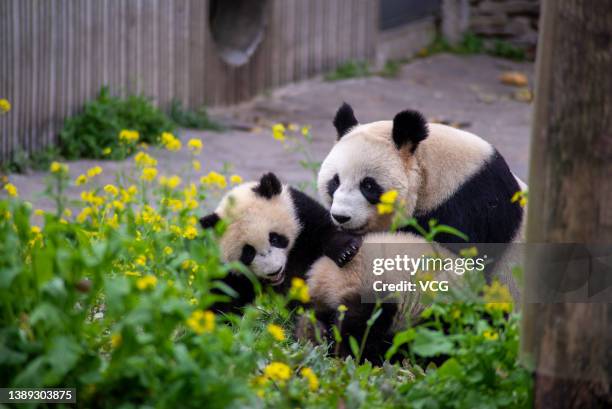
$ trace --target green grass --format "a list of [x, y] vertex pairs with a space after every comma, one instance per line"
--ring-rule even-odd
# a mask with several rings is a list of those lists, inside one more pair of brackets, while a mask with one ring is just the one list
[[196, 110], [189, 110], [182, 107], [182, 103], [177, 100], [173, 100], [170, 107], [170, 117], [175, 124], [180, 127], [192, 129], [205, 130], [222, 131], [224, 127], [210, 118], [204, 106]]
[[333, 71], [325, 75], [325, 81], [335, 81], [348, 79], [355, 78], [366, 77], [372, 75], [367, 62], [363, 61], [357, 61], [353, 60], [344, 63], [340, 65]]
[[468, 32], [457, 45], [451, 45], [443, 36], [437, 36], [429, 46], [419, 52], [418, 55], [423, 57], [438, 53], [445, 52], [463, 55], [480, 54], [486, 54], [518, 61], [522, 61], [526, 59], [526, 54], [524, 50], [504, 40], [499, 39], [495, 39], [489, 44], [481, 37]]
[[16, 151], [9, 162], [5, 163], [0, 166], [0, 171], [7, 173], [26, 173], [29, 169], [37, 171], [48, 170], [50, 163], [60, 157], [60, 153], [57, 147], [52, 146], [30, 153], [21, 149]]

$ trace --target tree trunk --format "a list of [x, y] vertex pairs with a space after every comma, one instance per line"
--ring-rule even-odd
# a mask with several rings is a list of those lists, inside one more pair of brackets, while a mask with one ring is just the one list
[[[533, 130], [532, 134], [527, 241], [533, 243], [612, 243], [612, 3], [608, 0], [543, 0], [537, 63], [537, 83]], [[588, 303], [524, 304], [522, 357], [535, 365], [534, 408], [589, 408], [612, 407], [612, 303], [606, 302]], [[529, 247], [527, 251], [526, 276], [528, 284], [544, 270]]]

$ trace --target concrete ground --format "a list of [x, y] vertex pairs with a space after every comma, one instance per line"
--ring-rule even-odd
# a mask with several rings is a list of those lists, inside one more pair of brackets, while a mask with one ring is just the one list
[[[275, 122], [293, 123], [312, 126], [313, 142], [310, 148], [314, 158], [320, 162], [330, 149], [335, 139], [335, 131], [331, 123], [335, 111], [344, 100], [352, 105], [359, 121], [363, 123], [383, 119], [390, 119], [399, 111], [408, 108], [422, 111], [429, 119], [460, 123], [465, 130], [475, 133], [492, 143], [505, 157], [514, 173], [525, 180], [527, 176], [531, 115], [532, 105], [513, 98], [517, 88], [502, 84], [499, 80], [500, 74], [506, 71], [518, 71], [526, 74], [532, 84], [533, 63], [518, 63], [482, 55], [466, 56], [441, 54], [424, 59], [419, 59], [404, 66], [396, 78], [369, 77], [330, 82], [318, 78], [284, 87], [237, 106], [210, 110], [212, 116], [232, 125], [229, 131], [219, 133], [207, 131], [181, 130], [178, 134], [184, 142], [193, 137], [201, 138], [205, 146], [199, 158], [202, 163], [202, 175], [211, 170], [220, 171], [225, 163], [233, 164], [232, 172], [241, 175], [245, 180], [258, 178], [263, 172], [274, 171], [286, 181], [295, 184], [312, 179], [310, 174], [298, 164], [302, 154], [289, 152], [283, 145], [272, 138], [270, 127]], [[8, 179], [19, 188], [20, 196], [34, 203], [37, 208], [52, 209], [53, 205], [40, 195], [44, 190], [45, 172], [35, 172], [25, 175], [10, 175]], [[128, 170], [133, 164], [133, 159], [120, 162], [86, 160], [70, 162], [70, 173], [74, 178], [96, 164], [104, 168], [100, 183], [114, 183], [116, 172]], [[181, 174], [191, 161], [189, 152], [185, 148], [178, 153], [153, 148], [150, 153], [159, 160], [160, 174]], [[68, 193], [76, 198], [81, 188], [71, 187]]]

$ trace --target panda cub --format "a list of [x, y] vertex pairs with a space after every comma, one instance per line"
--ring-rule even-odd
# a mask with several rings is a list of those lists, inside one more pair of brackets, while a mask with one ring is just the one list
[[[526, 185], [513, 175], [503, 157], [493, 146], [474, 134], [444, 125], [426, 122], [419, 112], [406, 110], [398, 113], [393, 120], [359, 124], [350, 106], [345, 103], [338, 110], [333, 122], [337, 132], [337, 141], [322, 164], [318, 179], [319, 194], [330, 211], [333, 222], [345, 230], [360, 233], [389, 230], [391, 215], [379, 215], [376, 206], [382, 193], [391, 190], [397, 190], [400, 198], [405, 200], [407, 214], [414, 215], [421, 226], [427, 226], [430, 218], [455, 228], [467, 235], [471, 243], [507, 243], [520, 240], [524, 219], [523, 208], [517, 203], [511, 203], [511, 197]], [[444, 243], [462, 242], [462, 238], [449, 234], [439, 234], [435, 240]], [[415, 232], [411, 227], [405, 230]]]
[[[216, 210], [200, 219], [201, 226], [206, 229], [214, 227], [222, 218], [229, 224], [219, 243], [223, 262], [240, 262], [249, 268], [262, 283], [272, 286], [276, 292], [287, 293], [292, 277], [305, 278], [305, 274], [317, 259], [326, 256], [340, 267], [351, 259], [361, 244], [361, 238], [350, 233], [344, 232], [332, 223], [327, 210], [317, 202], [298, 190], [283, 185], [272, 172], [262, 176], [259, 182], [244, 183], [229, 191], [222, 199]], [[223, 281], [238, 293], [239, 297], [228, 304], [217, 304], [213, 308], [220, 312], [237, 312], [239, 308], [253, 301], [256, 295], [251, 282], [245, 275], [230, 271]]]

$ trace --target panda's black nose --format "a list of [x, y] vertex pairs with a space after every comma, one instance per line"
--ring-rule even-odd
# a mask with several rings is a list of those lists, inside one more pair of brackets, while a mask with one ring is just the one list
[[351, 218], [350, 216], [341, 215], [335, 214], [333, 214], [331, 215], [334, 220], [341, 224], [348, 222]]

